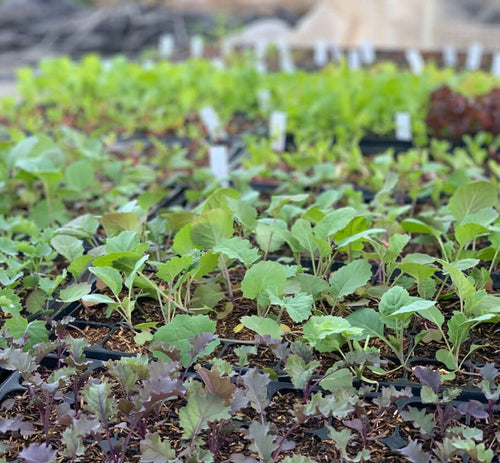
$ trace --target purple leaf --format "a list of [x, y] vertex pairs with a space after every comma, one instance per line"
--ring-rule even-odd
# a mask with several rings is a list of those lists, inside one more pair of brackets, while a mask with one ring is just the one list
[[191, 345], [191, 355], [193, 359], [199, 355], [204, 353], [207, 346], [218, 337], [212, 333], [204, 332], [205, 333], [198, 334], [192, 338], [188, 339], [188, 341]]
[[268, 374], [262, 374], [251, 368], [242, 378], [247, 391], [247, 397], [249, 400], [252, 407], [262, 415], [269, 402], [267, 395], [267, 386], [270, 381]]
[[361, 435], [363, 435], [364, 427], [364, 425], [361, 419], [354, 419], [350, 420], [344, 420], [343, 423], [348, 427], [355, 430]]
[[439, 371], [428, 368], [418, 366], [414, 368], [413, 372], [418, 379], [422, 385], [429, 387], [436, 393], [438, 389], [440, 384], [440, 375]]
[[471, 400], [465, 403], [461, 403], [458, 407], [458, 411], [463, 415], [469, 415], [477, 419], [485, 419], [489, 416], [487, 412], [483, 406], [479, 401], [475, 400]]
[[259, 460], [256, 459], [252, 457], [246, 456], [242, 454], [232, 454], [230, 460], [233, 463], [259, 463]]
[[498, 375], [498, 371], [493, 363], [486, 363], [482, 368], [478, 368], [479, 371], [483, 379], [489, 382], [491, 386], [495, 381]]
[[407, 446], [399, 450], [400, 453], [408, 457], [409, 460], [413, 463], [430, 463], [430, 457], [427, 453], [422, 450], [422, 445], [413, 439]]
[[37, 445], [33, 443], [27, 448], [22, 451], [19, 455], [21, 458], [25, 459], [27, 463], [48, 463], [54, 460], [57, 453], [54, 449], [46, 444]]
[[22, 415], [18, 415], [14, 418], [0, 420], [0, 433], [13, 432], [20, 432], [24, 436], [29, 435], [34, 433], [34, 429], [32, 423], [27, 421], [24, 421]]

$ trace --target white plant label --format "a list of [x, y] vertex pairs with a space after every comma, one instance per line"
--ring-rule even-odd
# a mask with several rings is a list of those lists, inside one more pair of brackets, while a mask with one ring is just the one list
[[210, 106], [206, 106], [201, 109], [199, 113], [201, 119], [209, 135], [212, 140], [216, 140], [225, 139], [226, 135], [219, 118], [217, 114], [214, 109]]
[[327, 65], [329, 60], [328, 53], [328, 47], [327, 42], [323, 40], [315, 41], [314, 48], [314, 64], [318, 67], [323, 67]]
[[409, 65], [410, 69], [413, 74], [421, 74], [425, 66], [424, 60], [421, 54], [418, 50], [414, 49], [408, 49], [406, 52], [406, 59]]
[[412, 134], [411, 117], [408, 112], [399, 112], [395, 114], [395, 122], [396, 130], [395, 135], [397, 140], [406, 141], [412, 141]]
[[233, 51], [233, 43], [228, 39], [224, 39], [221, 44], [221, 52], [223, 56], [226, 56], [230, 55]]
[[500, 52], [497, 52], [493, 55], [491, 72], [495, 77], [500, 77]]
[[269, 90], [267, 89], [263, 89], [257, 92], [257, 99], [259, 107], [262, 112], [269, 112], [271, 107], [271, 94]]
[[292, 56], [290, 48], [287, 43], [283, 41], [278, 41], [278, 47], [280, 59], [280, 66], [281, 70], [285, 73], [292, 73], [295, 71], [295, 67]]
[[211, 60], [212, 65], [217, 69], [220, 70], [224, 70], [225, 68], [225, 64], [223, 59], [219, 58], [215, 58]]
[[227, 147], [222, 145], [217, 145], [209, 147], [209, 161], [210, 169], [214, 176], [220, 183], [222, 187], [228, 187], [229, 185], [228, 179], [230, 171], [229, 166], [229, 156]]
[[265, 59], [267, 50], [267, 42], [264, 40], [259, 40], [254, 44], [254, 49], [255, 57], [257, 61], [262, 61]]
[[113, 61], [110, 59], [103, 59], [101, 60], [102, 66], [102, 68], [104, 72], [108, 72], [112, 70], [113, 65]]
[[359, 70], [361, 67], [361, 60], [359, 52], [355, 49], [352, 49], [348, 51], [348, 56], [347, 60], [348, 62], [348, 66], [350, 70]]
[[270, 124], [269, 131], [273, 150], [277, 152], [282, 152], [285, 150], [286, 134], [287, 118], [287, 114], [283, 112], [278, 112], [276, 111], [271, 113], [270, 120]]
[[481, 66], [483, 48], [481, 44], [477, 42], [471, 44], [468, 50], [465, 66], [467, 70], [478, 70]]
[[331, 45], [332, 56], [334, 61], [337, 62], [341, 61], [344, 55], [343, 56], [343, 52], [341, 48], [338, 44], [335, 43]]
[[448, 67], [456, 67], [458, 63], [457, 52], [454, 46], [448, 45], [443, 48], [443, 61], [445, 66]]
[[170, 58], [172, 55], [174, 51], [174, 37], [170, 34], [164, 34], [160, 36], [159, 41], [159, 53], [162, 58]]
[[373, 46], [370, 40], [363, 40], [360, 44], [360, 50], [361, 60], [363, 64], [370, 65], [376, 62], [376, 54]]
[[201, 36], [197, 35], [190, 38], [190, 51], [191, 57], [196, 58], [201, 58], [203, 57], [204, 49], [204, 44], [203, 39]]

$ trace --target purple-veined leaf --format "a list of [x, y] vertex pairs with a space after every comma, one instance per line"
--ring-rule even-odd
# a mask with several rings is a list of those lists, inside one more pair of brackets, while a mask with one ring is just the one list
[[44, 443], [40, 445], [38, 444], [32, 443], [29, 447], [20, 452], [19, 456], [24, 459], [28, 463], [48, 463], [53, 461], [56, 456], [57, 452], [56, 450]]
[[175, 451], [171, 447], [167, 440], [162, 440], [158, 434], [147, 434], [144, 440], [140, 440], [141, 463], [167, 463], [171, 461], [175, 458]]
[[374, 403], [380, 408], [387, 408], [393, 403], [402, 398], [408, 398], [413, 396], [412, 390], [408, 387], [402, 390], [398, 390], [393, 386], [382, 388], [380, 397], [373, 400]]
[[218, 396], [224, 399], [228, 403], [231, 399], [236, 390], [236, 386], [232, 383], [230, 377], [221, 377], [220, 373], [215, 371], [210, 371], [204, 368], [199, 365], [195, 365], [195, 369], [201, 377], [205, 384], [206, 388], [209, 392]]
[[499, 371], [495, 367], [494, 363], [486, 363], [483, 367], [479, 368], [478, 369], [483, 379], [493, 385], [498, 375]]
[[269, 434], [269, 425], [254, 421], [250, 426], [247, 435], [247, 439], [251, 440], [250, 449], [258, 453], [261, 460], [265, 462], [272, 461], [272, 454], [277, 447], [275, 443], [275, 437]]
[[408, 407], [408, 410], [402, 410], [400, 413], [403, 420], [413, 422], [415, 427], [419, 428], [423, 436], [431, 436], [436, 425], [436, 422], [432, 414], [428, 413], [424, 410], [420, 410], [414, 407]]
[[270, 381], [269, 375], [260, 373], [254, 369], [250, 369], [243, 375], [242, 379], [246, 389], [247, 389], [247, 397], [252, 407], [261, 414], [263, 414], [266, 407], [268, 406], [269, 402], [267, 394], [267, 386]]

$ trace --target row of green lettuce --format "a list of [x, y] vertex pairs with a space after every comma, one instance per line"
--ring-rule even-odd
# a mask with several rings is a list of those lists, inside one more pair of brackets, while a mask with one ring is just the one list
[[[219, 69], [207, 60], [191, 60], [180, 63], [162, 61], [146, 66], [119, 56], [106, 64], [98, 56], [90, 55], [78, 62], [65, 58], [42, 60], [37, 71], [27, 68], [20, 71], [18, 77], [19, 103], [13, 98], [2, 99], [2, 122], [31, 131], [43, 130], [64, 123], [86, 131], [102, 134], [112, 130], [130, 134], [141, 131], [163, 134], [167, 132], [198, 134], [200, 130], [195, 123], [199, 109], [208, 105], [214, 107], [224, 124], [229, 124], [238, 115], [243, 114], [251, 120], [261, 116], [266, 117], [268, 109], [287, 112], [290, 130], [301, 136], [315, 138], [335, 135], [341, 144], [358, 138], [369, 132], [386, 135], [394, 134], [394, 114], [403, 110], [411, 115], [415, 141], [423, 144], [427, 138], [425, 119], [431, 92], [445, 84], [468, 96], [486, 93], [499, 85], [499, 79], [482, 72], [460, 72], [450, 69], [439, 69], [429, 63], [421, 75], [414, 75], [390, 63], [380, 63], [368, 70], [349, 70], [345, 64], [331, 65], [318, 72], [305, 72], [260, 74], [249, 59], [234, 58], [225, 69]], [[269, 109], [259, 105], [259, 91], [270, 91]]]

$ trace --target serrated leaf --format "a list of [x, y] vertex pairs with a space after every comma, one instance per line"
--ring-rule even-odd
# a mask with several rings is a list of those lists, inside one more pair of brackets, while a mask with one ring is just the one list
[[243, 383], [246, 389], [246, 396], [250, 403], [250, 404], [258, 413], [263, 414], [269, 402], [267, 391], [267, 387], [270, 381], [270, 376], [266, 373], [260, 373], [254, 369], [249, 369], [242, 377]]
[[399, 413], [404, 420], [413, 422], [416, 427], [421, 430], [424, 435], [432, 435], [436, 424], [433, 414], [427, 413], [425, 409], [421, 410], [410, 406], [407, 410], [403, 410]]
[[247, 328], [255, 332], [261, 336], [270, 336], [275, 339], [280, 339], [282, 334], [282, 329], [280, 325], [275, 320], [254, 315], [255, 316], [245, 316], [241, 318], [242, 324]]
[[188, 401], [187, 405], [179, 410], [179, 420], [180, 424], [183, 429], [183, 439], [189, 439], [195, 437], [200, 432], [208, 428], [210, 423], [214, 421], [227, 420], [231, 418], [229, 405], [225, 405], [225, 399], [209, 392], [198, 382], [194, 381], [190, 383]]
[[227, 405], [236, 391], [236, 386], [232, 382], [230, 376], [222, 377], [219, 372], [215, 371], [211, 371], [199, 365], [195, 365], [195, 369], [202, 379], [205, 384], [207, 391], [220, 397], [225, 400]]
[[498, 187], [489, 182], [483, 181], [469, 183], [459, 187], [451, 197], [448, 206], [450, 211], [459, 223], [466, 217], [488, 207], [492, 207], [496, 205], [498, 198]]
[[84, 249], [81, 240], [71, 236], [65, 235], [56, 235], [51, 239], [50, 243], [53, 248], [61, 255], [70, 261], [72, 261], [77, 258], [83, 255]]
[[409, 459], [411, 463], [430, 463], [431, 459], [428, 453], [422, 450], [422, 445], [416, 441], [412, 440], [407, 446], [399, 450], [400, 453], [404, 455]]
[[314, 361], [306, 363], [304, 359], [298, 355], [292, 353], [287, 360], [285, 367], [285, 371], [290, 375], [292, 382], [295, 388], [299, 389], [303, 389], [307, 385], [310, 380], [316, 369], [320, 367], [321, 363], [318, 361]]
[[159, 266], [157, 274], [158, 278], [167, 282], [168, 283], [173, 283], [174, 279], [180, 275], [185, 270], [190, 267], [194, 260], [192, 256], [184, 256], [180, 257], [174, 257]]
[[193, 221], [191, 225], [190, 236], [193, 243], [203, 249], [209, 250], [221, 242], [225, 238], [230, 238], [233, 233], [233, 223], [232, 218], [224, 209], [213, 209], [202, 214], [195, 219]]
[[78, 278], [85, 271], [88, 266], [93, 260], [93, 256], [89, 255], [82, 255], [72, 261], [67, 270], [72, 274], [74, 278]]
[[[183, 366], [187, 367], [191, 358], [191, 352], [192, 346], [190, 340], [197, 335], [205, 333], [215, 333], [216, 327], [216, 321], [211, 320], [207, 315], [196, 315], [192, 316], [184, 314], [180, 314], [175, 316], [171, 322], [167, 325], [161, 326], [154, 334], [153, 341], [158, 342], [163, 342], [175, 346], [180, 352]], [[214, 351], [220, 341], [218, 339], [209, 343], [203, 352], [198, 353], [195, 358], [201, 355], [208, 355]], [[159, 352], [154, 352], [158, 356]]]
[[111, 237], [106, 240], [105, 251], [107, 253], [113, 253], [133, 251], [140, 243], [139, 237], [135, 231], [123, 231], [116, 236]]
[[116, 413], [117, 409], [115, 400], [111, 393], [111, 386], [105, 379], [102, 383], [87, 384], [84, 390], [83, 399], [84, 397], [84, 408], [92, 413], [100, 420], [101, 424], [108, 423], [108, 420]]
[[141, 454], [140, 463], [168, 463], [175, 458], [175, 451], [167, 440], [162, 440], [158, 434], [152, 434], [148, 433], [143, 440], [140, 441], [140, 450]]
[[337, 299], [339, 299], [345, 296], [352, 294], [355, 290], [364, 285], [371, 279], [371, 268], [369, 262], [365, 260], [358, 260], [352, 262], [336, 271], [330, 279], [329, 281], [331, 288], [332, 295]]
[[236, 236], [229, 239], [227, 238], [222, 239], [217, 245], [213, 247], [213, 252], [223, 253], [228, 257], [232, 259], [237, 259], [247, 267], [259, 259], [260, 255], [257, 249], [253, 247], [249, 241], [240, 237]]
[[41, 444], [32, 443], [30, 446], [19, 453], [19, 456], [24, 459], [28, 463], [49, 463], [54, 461], [57, 454], [57, 451], [50, 446], [45, 443]]
[[334, 211], [328, 214], [318, 223], [314, 229], [314, 232], [317, 237], [321, 239], [326, 239], [327, 237], [334, 236], [338, 232], [346, 227], [350, 223], [352, 219], [360, 215], [358, 211], [350, 207], [346, 207]]
[[279, 295], [283, 292], [286, 282], [286, 274], [284, 268], [279, 263], [267, 261], [262, 261], [252, 266], [246, 273], [241, 284], [241, 289], [244, 297], [250, 299], [255, 299], [260, 295], [270, 289], [274, 294]]
[[261, 423], [257, 421], [253, 421], [250, 426], [247, 438], [251, 440], [250, 449], [256, 451], [260, 457], [261, 461], [268, 462], [272, 461], [272, 454], [276, 448], [276, 444], [274, 442], [274, 437], [269, 432], [269, 425]]
[[294, 322], [299, 323], [305, 320], [310, 317], [314, 301], [313, 297], [311, 295], [300, 292], [291, 297], [284, 297], [283, 302], [288, 314]]

